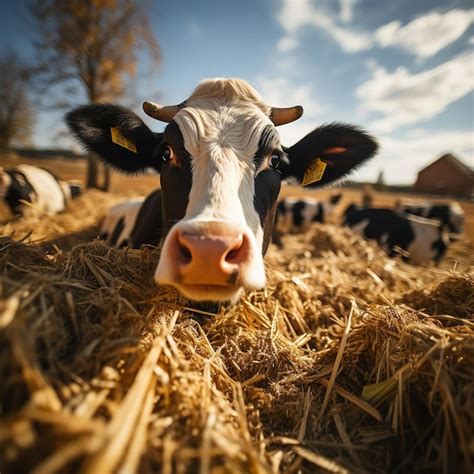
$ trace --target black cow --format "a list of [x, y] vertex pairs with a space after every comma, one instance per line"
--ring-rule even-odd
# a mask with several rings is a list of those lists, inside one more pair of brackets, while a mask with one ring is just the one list
[[45, 213], [51, 215], [62, 211], [66, 208], [69, 201], [81, 194], [82, 187], [78, 181], [74, 181], [68, 182], [59, 180], [50, 172], [31, 165], [23, 164], [6, 170], [0, 167], [0, 199], [4, 199], [14, 215], [29, 216]]
[[275, 224], [273, 234], [273, 242], [281, 246], [281, 235], [289, 233], [300, 233], [306, 231], [313, 222], [325, 223], [333, 214], [342, 197], [341, 193], [330, 196], [326, 202], [315, 198], [305, 197], [301, 198], [287, 197], [281, 200], [277, 206]]
[[189, 299], [203, 301], [236, 301], [243, 289], [260, 289], [266, 284], [263, 257], [270, 242], [281, 180], [290, 177], [314, 187], [328, 184], [342, 177], [374, 155], [378, 147], [373, 138], [358, 128], [350, 125], [332, 124], [319, 127], [290, 148], [282, 147], [276, 126], [291, 122], [302, 115], [303, 109], [299, 106], [282, 109], [268, 106], [248, 83], [239, 79], [211, 79], [202, 82], [185, 102], [175, 106], [161, 106], [145, 101], [144, 110], [148, 115], [168, 123], [163, 133], [154, 133], [130, 110], [114, 105], [85, 105], [67, 114], [68, 126], [87, 148], [115, 167], [132, 174], [151, 167], [160, 173], [162, 194], [161, 207], [144, 205], [136, 221], [140, 228], [133, 245], [153, 237], [156, 233], [154, 221], [161, 211], [161, 233], [166, 234], [155, 276], [156, 283], [173, 285]]
[[454, 201], [450, 203], [426, 203], [412, 204], [400, 202], [396, 203], [396, 210], [430, 219], [435, 219], [441, 222], [448, 228], [450, 232], [457, 233], [462, 233], [464, 224], [464, 212], [460, 205]]
[[390, 209], [376, 208], [360, 208], [352, 204], [344, 211], [344, 224], [368, 239], [375, 240], [386, 252], [391, 257], [397, 256], [397, 248], [409, 253], [401, 258], [411, 263], [420, 264], [432, 260], [439, 263], [448, 248], [449, 240], [448, 234], [440, 222], [408, 214], [400, 213]]

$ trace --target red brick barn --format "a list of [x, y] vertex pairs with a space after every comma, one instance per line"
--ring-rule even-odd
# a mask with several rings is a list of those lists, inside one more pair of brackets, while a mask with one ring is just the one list
[[470, 198], [474, 193], [474, 171], [451, 154], [446, 154], [441, 157], [420, 171], [414, 186], [415, 191], [432, 194], [447, 195]]

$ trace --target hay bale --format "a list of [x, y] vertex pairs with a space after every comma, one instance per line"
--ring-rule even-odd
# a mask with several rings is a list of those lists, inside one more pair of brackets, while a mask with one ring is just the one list
[[100, 223], [107, 209], [124, 197], [92, 189], [70, 202], [67, 209], [63, 212], [52, 216], [40, 215], [15, 219], [0, 224], [0, 235], [10, 236], [18, 240], [27, 238], [28, 241], [40, 243], [44, 246], [58, 245], [63, 249], [68, 249], [77, 244], [96, 238], [99, 232]]
[[75, 246], [70, 252], [52, 252], [5, 237], [0, 239], [0, 394], [2, 419], [0, 423], [0, 472], [151, 472], [164, 471], [241, 472], [388, 471], [397, 470], [416, 472], [428, 470], [459, 472], [473, 463], [474, 331], [471, 321], [449, 327], [427, 314], [432, 299], [437, 310], [457, 318], [473, 312], [472, 277], [428, 267], [417, 268], [389, 259], [377, 248], [345, 230], [331, 226], [315, 226], [305, 237], [287, 236], [284, 253], [272, 248], [267, 259], [269, 282], [266, 290], [247, 294], [236, 306], [219, 308], [215, 315], [204, 310], [192, 311], [174, 289], [153, 286], [153, 272], [160, 253], [158, 249], [118, 250], [97, 242]]
[[[471, 275], [457, 273], [435, 282], [430, 285], [426, 288], [415, 290], [404, 295], [399, 301], [428, 314], [437, 317], [447, 325], [458, 324], [464, 324], [466, 320], [472, 320], [474, 318], [474, 314], [472, 310], [474, 306], [474, 282]], [[452, 305], [455, 300], [456, 304]]]
[[373, 260], [383, 255], [382, 251], [372, 242], [368, 242], [362, 239], [350, 229], [348, 228], [331, 225], [315, 224], [304, 237], [303, 241], [308, 244], [313, 248], [312, 253], [314, 257], [322, 257], [326, 252], [331, 252], [348, 256], [357, 256], [360, 258], [366, 258]]

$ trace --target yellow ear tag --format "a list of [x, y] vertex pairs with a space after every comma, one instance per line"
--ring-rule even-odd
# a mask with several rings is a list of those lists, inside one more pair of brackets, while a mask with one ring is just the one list
[[305, 186], [321, 180], [327, 165], [327, 163], [322, 161], [321, 159], [317, 158], [310, 164], [305, 173], [302, 181], [302, 185]]
[[137, 150], [136, 145], [134, 141], [124, 136], [120, 131], [120, 127], [113, 127], [109, 130], [111, 130], [111, 134], [112, 142], [137, 154]]

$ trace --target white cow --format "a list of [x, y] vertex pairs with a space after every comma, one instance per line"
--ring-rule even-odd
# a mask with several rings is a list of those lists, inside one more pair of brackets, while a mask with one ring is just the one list
[[50, 172], [34, 166], [25, 164], [22, 164], [15, 167], [7, 169], [0, 168], [0, 199], [3, 199], [15, 215], [28, 216], [45, 214], [52, 215], [62, 211], [67, 207], [67, 203], [81, 193], [82, 188], [77, 180], [69, 182], [59, 180]]

